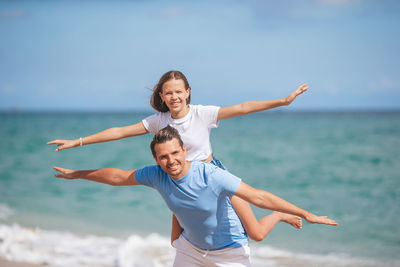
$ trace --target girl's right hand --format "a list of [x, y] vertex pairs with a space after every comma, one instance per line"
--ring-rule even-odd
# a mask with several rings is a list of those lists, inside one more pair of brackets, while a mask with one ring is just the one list
[[79, 140], [53, 140], [53, 141], [46, 143], [49, 145], [57, 145], [57, 147], [56, 151], [60, 151], [61, 150], [75, 147], [79, 146]]

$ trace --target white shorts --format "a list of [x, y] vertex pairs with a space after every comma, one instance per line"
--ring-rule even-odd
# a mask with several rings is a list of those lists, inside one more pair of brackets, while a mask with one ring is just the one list
[[250, 254], [250, 248], [247, 246], [227, 248], [226, 249], [216, 250], [209, 251], [200, 249], [194, 246], [181, 235], [179, 238], [172, 243], [172, 246], [176, 248], [176, 255], [173, 267], [190, 267], [194, 266], [211, 267], [215, 266], [216, 267], [251, 267], [249, 258]]

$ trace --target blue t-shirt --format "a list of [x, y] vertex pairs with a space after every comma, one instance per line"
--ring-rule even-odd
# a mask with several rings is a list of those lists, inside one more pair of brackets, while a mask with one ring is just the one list
[[150, 166], [137, 170], [136, 175], [137, 182], [143, 185], [149, 186], [159, 191], [169, 208], [176, 216], [180, 224], [184, 229], [182, 235], [196, 247], [206, 250], [216, 250], [231, 247], [240, 247], [246, 245], [248, 242], [247, 236], [239, 218], [232, 207], [229, 199], [236, 191], [241, 183], [241, 179], [209, 163], [193, 161], [189, 171], [185, 176], [177, 180], [172, 178], [157, 165]]

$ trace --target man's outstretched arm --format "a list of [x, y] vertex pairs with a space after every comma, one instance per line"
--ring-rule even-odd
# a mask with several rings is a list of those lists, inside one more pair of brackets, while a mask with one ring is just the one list
[[96, 182], [117, 186], [140, 185], [136, 180], [135, 173], [136, 175], [136, 170], [130, 170], [130, 171], [113, 168], [109, 168], [93, 170], [75, 170], [67, 169], [59, 167], [53, 167], [58, 173], [54, 175], [59, 178], [70, 179], [84, 179]]
[[299, 216], [305, 219], [307, 222], [312, 223], [324, 224], [337, 226], [339, 224], [333, 220], [327, 218], [327, 216], [317, 216], [288, 202], [284, 200], [273, 194], [266, 191], [254, 188], [242, 182], [239, 187], [235, 194], [239, 197], [253, 204], [254, 205], [264, 209], [268, 209], [272, 210], [291, 214]]

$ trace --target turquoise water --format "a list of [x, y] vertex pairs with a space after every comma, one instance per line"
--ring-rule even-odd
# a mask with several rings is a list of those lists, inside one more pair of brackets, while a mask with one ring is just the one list
[[[262, 243], [250, 243], [253, 248], [267, 247], [293, 253], [320, 255], [336, 255], [340, 257], [364, 259], [372, 266], [376, 262], [398, 265], [400, 260], [400, 231], [398, 226], [400, 207], [400, 112], [267, 112], [220, 122], [220, 127], [212, 131], [212, 141], [214, 153], [230, 171], [251, 185], [271, 192], [299, 206], [319, 215], [327, 215], [340, 222], [338, 227], [305, 224], [303, 230], [297, 230], [280, 223]], [[75, 169], [89, 169], [109, 167], [132, 169], [154, 163], [148, 146], [153, 136], [149, 135], [55, 152], [55, 147], [45, 145], [49, 140], [79, 138], [113, 126], [121, 126], [138, 122], [148, 114], [134, 113], [117, 114], [113, 113], [1, 113], [0, 118], [0, 223], [8, 227], [14, 224], [31, 229], [36, 228], [85, 235], [108, 236], [122, 239], [134, 233], [143, 237], [155, 232], [168, 239], [171, 215], [163, 201], [154, 190], [142, 187], [114, 187], [80, 180], [70, 181], [55, 178], [52, 165]], [[256, 215], [260, 217], [270, 212], [254, 208]]]

